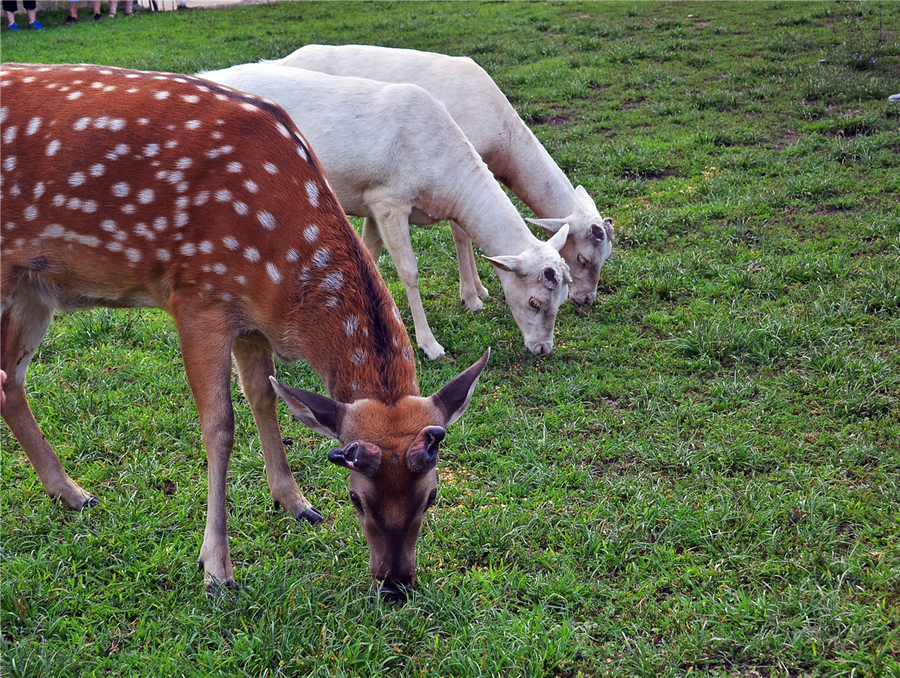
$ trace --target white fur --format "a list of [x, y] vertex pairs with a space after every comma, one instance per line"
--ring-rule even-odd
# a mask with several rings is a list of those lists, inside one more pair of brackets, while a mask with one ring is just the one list
[[[201, 74], [204, 78], [276, 101], [288, 112], [308, 141], [324, 168], [345, 213], [364, 217], [363, 242], [375, 258], [386, 244], [406, 290], [412, 312], [417, 343], [432, 360], [445, 354], [427, 323], [419, 291], [417, 266], [409, 231], [410, 224], [424, 225], [450, 219], [466, 231], [461, 238], [454, 229], [456, 245], [474, 240], [493, 263], [504, 288], [506, 299], [529, 350], [537, 354], [549, 353], [553, 345], [553, 332], [558, 309], [567, 296], [568, 268], [559, 253], [569, 230], [563, 227], [547, 244], [534, 237], [501, 187], [439, 101], [415, 85], [382, 83], [364, 79], [339, 77], [267, 63], [241, 65]], [[460, 255], [461, 298], [473, 312], [481, 307], [479, 291], [470, 283], [475, 261]]]
[[[359, 45], [329, 46], [312, 44], [303, 47], [275, 63], [337, 75], [364, 77], [385, 82], [417, 84], [442, 102], [496, 177], [533, 210], [538, 219], [530, 220], [551, 235], [569, 223], [569, 236], [561, 254], [571, 267], [570, 295], [576, 304], [592, 304], [596, 298], [600, 270], [611, 252], [614, 233], [611, 219], [601, 217], [594, 202], [582, 186], [574, 187], [507, 100], [488, 74], [471, 59], [420, 51]], [[461, 264], [461, 272], [471, 269], [476, 287], [482, 287], [472, 264]], [[466, 256], [471, 260], [471, 246]]]

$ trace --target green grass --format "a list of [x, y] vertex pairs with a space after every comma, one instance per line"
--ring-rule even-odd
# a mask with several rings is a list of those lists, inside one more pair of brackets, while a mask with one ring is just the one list
[[[476, 316], [459, 307], [453, 245], [446, 225], [414, 231], [426, 309], [438, 339], [458, 363], [418, 362], [423, 391], [431, 393], [491, 345], [493, 355], [467, 414], [450, 429], [442, 454], [438, 505], [428, 517], [419, 548], [420, 586], [404, 607], [379, 602], [367, 575], [367, 549], [346, 496], [346, 472], [325, 462], [330, 443], [281, 414], [298, 483], [328, 519], [314, 529], [271, 507], [251, 415], [235, 389], [238, 429], [229, 487], [231, 549], [241, 590], [231, 597], [207, 598], [196, 565], [205, 517], [205, 467], [197, 421], [170, 321], [160, 312], [96, 311], [57, 319], [30, 370], [30, 398], [37, 417], [73, 479], [102, 498], [99, 506], [76, 514], [51, 503], [7, 428], [3, 427], [0, 502], [0, 672], [5, 676], [684, 676], [900, 676], [900, 105], [886, 100], [900, 89], [900, 4], [858, 1], [719, 3], [293, 3], [161, 14], [60, 28], [65, 10], [39, 15], [50, 31], [2, 35], [3, 61], [88, 62], [186, 73], [284, 55], [307, 42], [370, 43], [470, 55], [488, 70], [573, 182], [585, 186], [617, 227], [614, 255], [601, 273], [599, 302], [589, 310], [561, 309], [555, 349], [547, 359], [528, 355], [487, 264], [478, 265], [495, 298]], [[280, 369], [287, 383], [321, 391], [321, 383], [306, 364]], [[409, 322], [405, 296], [389, 259], [378, 263]]]

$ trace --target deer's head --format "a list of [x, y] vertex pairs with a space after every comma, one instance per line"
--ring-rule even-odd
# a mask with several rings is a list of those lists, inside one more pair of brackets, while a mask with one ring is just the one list
[[447, 427], [461, 416], [470, 402], [476, 385], [490, 354], [489, 349], [476, 363], [453, 379], [430, 397], [407, 396], [392, 405], [368, 398], [345, 404], [324, 396], [283, 385], [272, 377], [274, 389], [298, 419], [311, 428], [339, 441], [343, 447], [332, 450], [327, 457], [332, 463], [350, 469], [349, 494], [370, 550], [369, 567], [372, 578], [382, 582], [382, 595], [401, 599], [416, 580], [416, 547], [426, 512], [434, 504], [437, 492], [437, 467], [440, 445]]
[[575, 191], [580, 203], [579, 208], [564, 218], [527, 219], [528, 221], [540, 227], [550, 236], [558, 232], [566, 224], [570, 225], [569, 236], [559, 253], [570, 267], [572, 280], [569, 286], [569, 296], [577, 306], [590, 305], [596, 300], [600, 271], [611, 253], [614, 234], [611, 219], [601, 217], [593, 200], [582, 186], [578, 186]]

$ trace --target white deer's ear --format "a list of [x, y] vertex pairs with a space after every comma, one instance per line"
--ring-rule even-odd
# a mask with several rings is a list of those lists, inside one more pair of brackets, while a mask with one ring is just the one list
[[541, 228], [549, 238], [551, 237], [556, 233], [567, 223], [567, 219], [549, 218], [540, 219], [534, 218], [526, 218], [527, 221]]
[[569, 224], [564, 224], [553, 236], [547, 243], [550, 246], [554, 248], [557, 252], [560, 251], [565, 244], [569, 231]]
[[311, 429], [337, 440], [341, 439], [339, 433], [346, 406], [344, 404], [318, 394], [284, 385], [277, 381], [274, 376], [269, 376], [270, 380], [276, 393], [281, 397], [293, 414], [303, 423]]
[[595, 211], [597, 210], [596, 204], [583, 186], [580, 185], [575, 188], [576, 195], [585, 207]]
[[518, 272], [522, 265], [522, 260], [520, 256], [503, 255], [503, 256], [490, 257], [484, 256], [484, 258], [502, 270], [514, 273]]

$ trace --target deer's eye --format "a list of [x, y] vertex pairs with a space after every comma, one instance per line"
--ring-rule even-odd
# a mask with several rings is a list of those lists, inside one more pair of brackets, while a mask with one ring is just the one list
[[532, 297], [529, 301], [529, 305], [532, 309], [536, 311], [540, 311], [541, 309], [541, 302], [536, 299]]
[[355, 508], [359, 511], [360, 514], [364, 514], [363, 506], [360, 497], [356, 493], [351, 491], [349, 494], [350, 499]]

